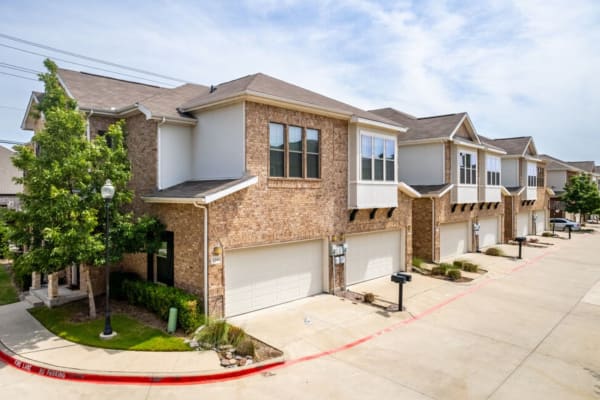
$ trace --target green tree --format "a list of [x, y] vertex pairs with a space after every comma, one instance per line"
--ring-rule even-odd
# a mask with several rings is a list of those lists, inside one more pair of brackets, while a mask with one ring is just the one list
[[147, 247], [156, 248], [162, 224], [154, 218], [144, 217], [134, 222], [132, 214], [123, 212], [123, 206], [131, 202], [134, 194], [127, 187], [131, 174], [124, 135], [124, 122], [120, 121], [110, 126], [106, 134], [89, 141], [86, 137], [86, 122], [75, 101], [67, 97], [59, 82], [56, 72], [57, 68], [52, 61], [46, 60], [47, 73], [39, 75], [45, 86], [45, 93], [37, 108], [38, 114], [44, 117], [44, 128], [34, 135], [30, 145], [17, 146], [13, 161], [14, 165], [24, 171], [23, 177], [14, 180], [24, 185], [24, 192], [21, 196], [21, 210], [12, 212], [11, 240], [24, 246], [27, 251], [14, 262], [20, 264], [20, 268], [47, 273], [53, 273], [73, 264], [103, 265], [105, 261], [104, 226], [104, 202], [99, 190], [108, 178], [116, 188], [114, 197], [110, 204], [111, 224], [111, 262], [119, 260], [125, 252], [141, 251]]
[[562, 198], [566, 205], [566, 211], [580, 214], [580, 223], [584, 215], [592, 213], [600, 207], [600, 193], [596, 184], [591, 180], [589, 175], [585, 174], [573, 176], [565, 186]]

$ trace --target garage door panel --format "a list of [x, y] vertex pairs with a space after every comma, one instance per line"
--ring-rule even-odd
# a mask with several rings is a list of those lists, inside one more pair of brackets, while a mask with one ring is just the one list
[[278, 245], [228, 251], [225, 256], [225, 316], [232, 316], [264, 308], [313, 295], [322, 292], [322, 241], [308, 241]]
[[499, 220], [496, 216], [492, 218], [483, 218], [479, 220], [480, 229], [479, 232], [479, 247], [485, 247], [494, 245], [499, 242], [498, 230], [499, 232]]
[[468, 227], [466, 222], [464, 223], [444, 224], [440, 226], [440, 258], [446, 258], [456, 256], [466, 253], [468, 250]]
[[401, 270], [403, 263], [404, 252], [403, 245], [403, 231], [386, 231], [350, 236], [347, 238], [348, 250], [346, 257], [346, 282], [349, 285], [391, 274]]
[[546, 215], [545, 210], [539, 210], [535, 212], [536, 218], [537, 216], [536, 223], [536, 235], [541, 235], [546, 229]]
[[517, 236], [527, 236], [529, 233], [529, 212], [523, 212], [525, 213], [521, 213], [517, 214], [517, 233], [516, 231]]

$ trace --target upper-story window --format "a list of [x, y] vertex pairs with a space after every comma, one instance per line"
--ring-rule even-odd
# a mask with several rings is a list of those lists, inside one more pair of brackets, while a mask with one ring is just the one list
[[537, 185], [537, 168], [535, 164], [528, 164], [527, 167], [527, 186], [530, 187], [536, 187]]
[[474, 185], [477, 184], [477, 153], [461, 152], [459, 154], [459, 184], [470, 184]]
[[487, 185], [494, 186], [500, 186], [500, 178], [501, 162], [499, 157], [486, 156], [486, 181]]
[[287, 125], [276, 123], [269, 123], [269, 130], [270, 151], [269, 164], [269, 176], [274, 177], [305, 178], [320, 178], [320, 153], [319, 130], [291, 125]]
[[366, 181], [395, 181], [395, 170], [396, 144], [393, 139], [386, 139], [382, 137], [365, 134], [360, 134], [361, 142], [361, 180]]
[[540, 167], [537, 167], [537, 187], [544, 187], [545, 183], [544, 178], [544, 168]]

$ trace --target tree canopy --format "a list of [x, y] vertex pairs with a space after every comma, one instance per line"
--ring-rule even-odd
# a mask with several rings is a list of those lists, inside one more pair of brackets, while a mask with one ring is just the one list
[[565, 186], [561, 199], [565, 202], [566, 207], [566, 211], [574, 213], [579, 213], [582, 218], [584, 214], [589, 214], [600, 208], [600, 193], [596, 184], [591, 180], [589, 175], [585, 174], [573, 176]]
[[159, 234], [163, 227], [158, 220], [146, 216], [134, 221], [133, 215], [122, 211], [123, 206], [132, 201], [133, 193], [126, 187], [132, 176], [125, 143], [124, 122], [120, 121], [110, 126], [105, 135], [97, 136], [91, 141], [86, 137], [86, 121], [83, 114], [77, 109], [76, 101], [67, 96], [59, 83], [56, 64], [46, 59], [47, 73], [39, 75], [45, 86], [45, 92], [37, 108], [38, 116], [44, 117], [44, 128], [34, 134], [30, 145], [17, 146], [13, 161], [14, 165], [24, 171], [23, 177], [14, 180], [24, 185], [24, 192], [21, 196], [21, 211], [11, 211], [11, 241], [26, 246], [26, 252], [18, 259], [19, 263], [35, 271], [50, 273], [60, 270], [73, 263], [84, 263], [99, 265], [104, 263], [104, 202], [99, 190], [108, 178], [115, 187], [115, 195], [110, 203], [111, 229], [111, 261], [119, 260], [124, 252], [140, 251], [148, 246], [156, 248]]

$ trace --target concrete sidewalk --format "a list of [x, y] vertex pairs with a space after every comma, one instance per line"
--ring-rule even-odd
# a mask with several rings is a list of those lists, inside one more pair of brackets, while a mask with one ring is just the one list
[[[392, 313], [364, 304], [328, 295], [320, 295], [230, 319], [231, 323], [243, 327], [248, 333], [261, 340], [284, 351], [284, 357], [292, 364], [298, 360], [315, 358], [320, 354], [331, 354], [357, 345], [403, 324], [409, 323], [457, 298], [485, 280], [499, 279], [510, 274], [512, 270], [548, 253], [560, 250], [562, 239], [542, 239], [555, 244], [547, 248], [525, 248], [523, 260], [487, 256], [480, 254], [468, 254], [459, 258], [474, 259], [487, 269], [488, 273], [469, 283], [453, 283], [413, 274], [413, 281], [405, 286], [405, 302], [408, 312]], [[229, 370], [220, 367], [218, 356], [213, 351], [199, 352], [140, 352], [99, 349], [80, 345], [58, 338], [49, 332], [26, 311], [27, 303], [17, 303], [0, 307], [0, 341], [4, 351], [23, 362], [56, 370], [112, 376], [204, 376], [217, 375]], [[369, 290], [384, 296], [393, 292], [392, 300], [397, 299], [397, 285], [389, 283], [388, 277], [362, 284]], [[256, 364], [236, 370], [257, 368]], [[515, 246], [508, 246], [507, 250], [514, 250]]]

